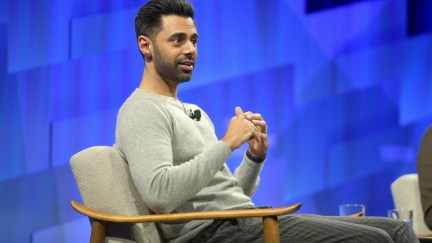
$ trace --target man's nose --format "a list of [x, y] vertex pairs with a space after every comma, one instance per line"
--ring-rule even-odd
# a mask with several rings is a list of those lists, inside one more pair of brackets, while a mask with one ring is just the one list
[[185, 45], [183, 51], [185, 55], [187, 54], [191, 54], [195, 55], [197, 52], [196, 44], [192, 43], [194, 42], [188, 41]]

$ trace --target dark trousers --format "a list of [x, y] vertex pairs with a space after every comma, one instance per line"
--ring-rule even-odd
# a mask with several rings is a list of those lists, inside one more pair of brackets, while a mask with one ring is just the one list
[[[348, 242], [398, 242], [402, 243], [419, 242], [412, 229], [406, 223], [388, 218], [380, 217], [338, 217], [311, 215], [285, 215], [279, 217], [279, 224], [280, 238], [281, 242]], [[264, 242], [263, 235], [263, 230], [261, 218], [247, 218], [236, 220], [224, 220], [216, 221], [197, 235], [191, 242], [195, 243], [210, 242], [218, 243], [239, 242], [253, 243], [258, 242]]]

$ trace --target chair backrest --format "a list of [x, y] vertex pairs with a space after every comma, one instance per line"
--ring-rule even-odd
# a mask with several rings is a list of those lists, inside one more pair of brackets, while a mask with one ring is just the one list
[[401, 209], [413, 209], [413, 229], [416, 234], [428, 234], [432, 233], [428, 228], [425, 223], [423, 217], [423, 210], [421, 204], [420, 197], [420, 193], [418, 179], [418, 174], [405, 174], [396, 179], [391, 185], [391, 190], [394, 203], [396, 208]]
[[417, 159], [417, 169], [419, 180], [420, 189], [421, 197], [421, 201], [424, 213], [424, 218], [429, 228], [432, 229], [432, 126], [429, 126], [424, 133], [421, 141]]
[[[132, 180], [128, 165], [120, 151], [114, 147], [106, 146], [94, 146], [79, 152], [71, 158], [70, 163], [72, 170], [80, 191], [84, 204], [94, 209], [116, 214], [127, 215], [149, 214], [149, 210], [141, 198]], [[115, 237], [118, 243], [118, 238], [123, 238], [127, 240], [132, 240], [138, 242], [162, 242], [159, 232], [155, 224], [146, 223], [132, 224], [127, 224], [109, 223], [107, 230], [107, 236]]]

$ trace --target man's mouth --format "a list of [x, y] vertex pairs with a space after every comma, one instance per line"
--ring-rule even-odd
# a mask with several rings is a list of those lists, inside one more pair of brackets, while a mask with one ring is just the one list
[[192, 61], [181, 61], [183, 62], [179, 62], [179, 64], [180, 68], [186, 71], [192, 71], [194, 67], [194, 62]]

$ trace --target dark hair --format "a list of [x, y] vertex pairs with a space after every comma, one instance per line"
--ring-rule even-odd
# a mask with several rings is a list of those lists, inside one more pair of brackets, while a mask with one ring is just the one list
[[150, 0], [140, 8], [135, 19], [135, 25], [136, 39], [141, 35], [151, 38], [160, 31], [162, 22], [161, 21], [161, 15], [170, 15], [172, 14], [181, 16], [194, 18], [194, 10], [192, 4], [187, 0]]

